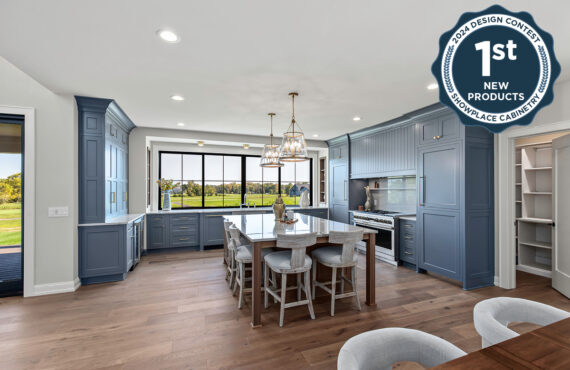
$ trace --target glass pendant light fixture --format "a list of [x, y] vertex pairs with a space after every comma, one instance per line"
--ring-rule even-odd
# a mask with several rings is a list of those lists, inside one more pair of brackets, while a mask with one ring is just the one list
[[272, 125], [273, 117], [277, 114], [273, 113], [267, 113], [270, 117], [271, 124], [270, 143], [265, 145], [264, 146], [261, 157], [260, 164], [261, 167], [266, 167], [271, 168], [282, 167], [285, 165], [279, 161], [279, 144], [273, 144], [273, 134]]
[[280, 149], [279, 159], [283, 162], [299, 162], [309, 160], [306, 146], [305, 137], [301, 129], [295, 119], [294, 100], [298, 93], [296, 92], [292, 92], [288, 94], [292, 97], [292, 115], [291, 124], [288, 129], [283, 135], [283, 140]]

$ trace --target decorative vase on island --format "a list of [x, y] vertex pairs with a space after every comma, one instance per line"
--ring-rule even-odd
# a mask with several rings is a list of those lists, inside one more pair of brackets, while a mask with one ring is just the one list
[[163, 194], [163, 201], [162, 210], [165, 211], [170, 211], [171, 209], [171, 204], [170, 191], [164, 191]]
[[273, 205], [273, 209], [275, 216], [275, 220], [280, 220], [285, 210], [285, 205], [282, 198], [280, 194], [279, 194], [276, 199]]
[[301, 192], [301, 196], [299, 202], [299, 206], [304, 208], [309, 207], [310, 204], [309, 191], [305, 189]]

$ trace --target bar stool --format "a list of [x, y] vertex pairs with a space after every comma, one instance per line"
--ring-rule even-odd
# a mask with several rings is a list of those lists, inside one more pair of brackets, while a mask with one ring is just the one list
[[[314, 298], [316, 286], [331, 294], [331, 311], [330, 315], [334, 317], [335, 305], [336, 299], [355, 297], [358, 310], [361, 310], [356, 280], [356, 268], [358, 260], [357, 254], [355, 253], [356, 243], [363, 239], [363, 231], [342, 232], [330, 231], [329, 238], [329, 243], [342, 244], [342, 246], [330, 246], [322, 247], [312, 251], [312, 256], [314, 260], [313, 272], [312, 293]], [[322, 282], [317, 281], [317, 267], [319, 263], [332, 269], [332, 281]], [[341, 294], [336, 293], [337, 279], [336, 281], [337, 271], [340, 267], [341, 271]], [[349, 280], [344, 277], [344, 268], [351, 268], [351, 279]], [[344, 282], [350, 283], [353, 291], [346, 293], [344, 292]], [[332, 285], [329, 289], [327, 285]]]
[[[247, 288], [246, 283], [252, 279], [250, 278], [246, 278], [246, 271], [252, 269], [245, 266], [252, 263], [252, 246], [243, 244], [240, 238], [240, 231], [233, 226], [229, 228], [230, 238], [230, 243], [234, 245], [235, 251], [235, 260], [237, 264], [235, 283], [233, 289], [233, 294], [235, 294], [238, 286], [239, 286], [238, 310], [243, 307], [243, 303], [244, 293], [252, 293], [252, 287]], [[275, 251], [273, 248], [265, 248], [261, 250], [262, 259], [266, 256]], [[273, 277], [273, 283], [275, 286], [275, 277]]]
[[226, 278], [229, 284], [229, 288], [232, 289], [235, 283], [235, 278], [237, 270], [235, 258], [236, 250], [235, 244], [231, 242], [231, 236], [229, 232], [230, 227], [233, 226], [233, 223], [229, 221], [224, 221], [224, 228], [226, 236], [227, 245], [228, 253], [228, 257], [226, 260], [227, 269]]
[[[265, 292], [264, 299], [265, 307], [268, 308], [268, 297], [270, 293], [275, 299], [280, 302], [280, 317], [279, 326], [283, 327], [284, 313], [285, 308], [288, 308], [303, 305], [308, 305], [311, 320], [315, 318], [311, 297], [310, 282], [310, 272], [312, 261], [310, 257], [306, 255], [306, 248], [316, 244], [316, 233], [294, 235], [278, 234], [276, 244], [277, 248], [290, 249], [290, 251], [284, 251], [271, 253], [264, 257], [265, 264], [264, 281], [264, 288]], [[287, 281], [287, 275], [292, 274], [297, 275], [297, 286], [290, 288], [297, 290], [297, 302], [286, 303]], [[269, 270], [282, 275], [280, 292], [269, 287]], [[301, 300], [301, 290], [305, 290], [306, 300]], [[301, 274], [304, 274], [304, 285], [301, 281]]]

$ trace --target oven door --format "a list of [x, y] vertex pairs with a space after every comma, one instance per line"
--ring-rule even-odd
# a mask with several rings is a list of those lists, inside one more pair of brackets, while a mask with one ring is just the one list
[[[375, 252], [377, 258], [387, 261], [392, 262], [396, 261], [395, 238], [395, 230], [389, 227], [385, 228], [377, 226], [377, 224], [372, 225], [366, 221], [362, 222], [355, 220], [354, 223], [355, 225], [364, 227], [376, 230], [377, 232], [375, 240], [376, 247]], [[365, 251], [365, 246], [362, 242], [359, 246], [359, 250]]]

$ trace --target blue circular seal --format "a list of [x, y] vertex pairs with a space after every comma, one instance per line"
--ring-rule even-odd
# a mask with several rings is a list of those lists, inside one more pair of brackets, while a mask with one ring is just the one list
[[438, 80], [440, 101], [455, 110], [464, 124], [482, 126], [497, 134], [512, 125], [527, 125], [531, 123], [536, 113], [543, 107], [551, 103], [553, 99], [552, 88], [555, 80], [560, 74], [560, 65], [554, 55], [552, 36], [538, 27], [528, 12], [513, 13], [498, 5], [494, 5], [481, 12], [463, 14], [454, 28], [442, 35], [439, 40], [440, 48], [439, 54], [432, 66], [432, 72]]

